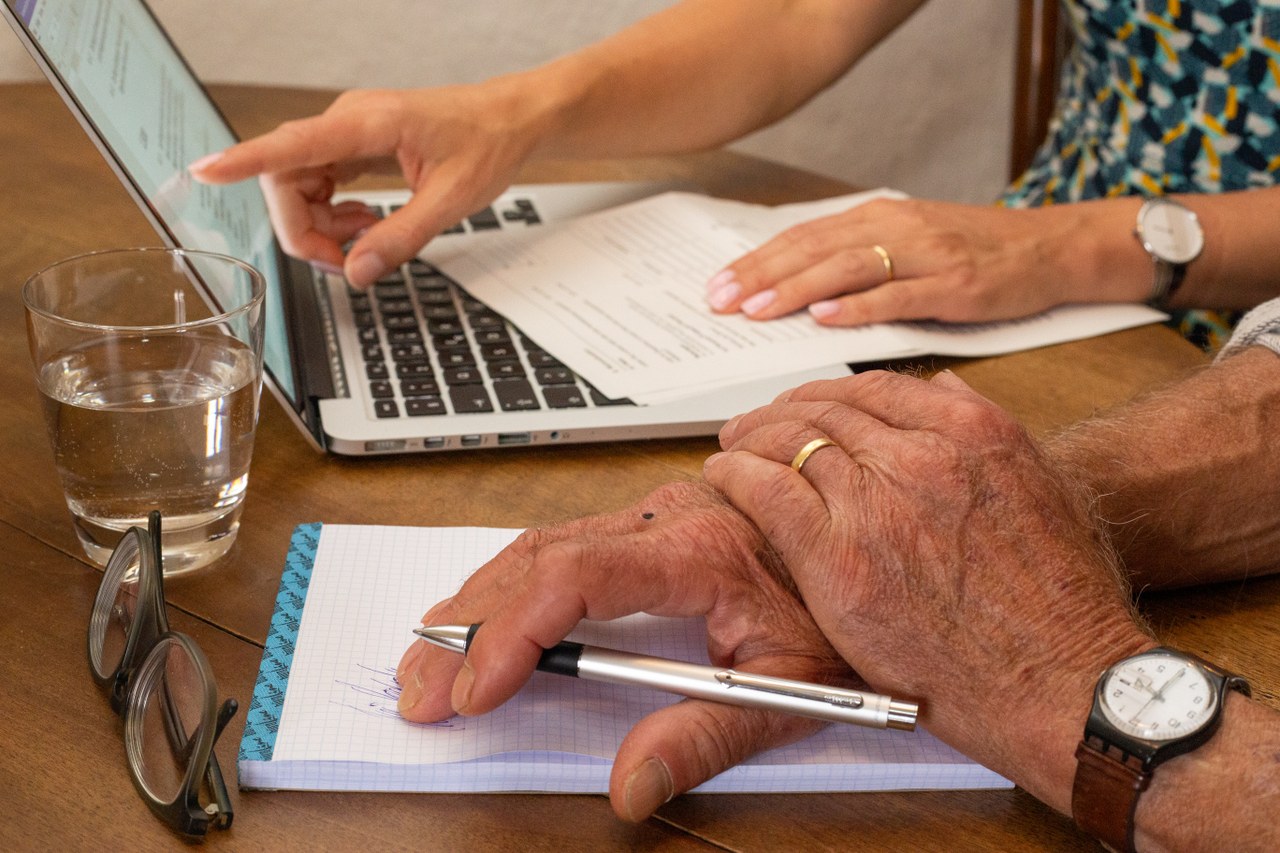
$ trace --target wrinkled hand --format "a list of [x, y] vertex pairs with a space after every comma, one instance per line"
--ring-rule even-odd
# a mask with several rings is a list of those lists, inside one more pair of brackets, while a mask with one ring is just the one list
[[[928, 381], [886, 372], [870, 372], [846, 379], [808, 384], [783, 395], [783, 400], [730, 421], [720, 435], [725, 452], [707, 460], [705, 478], [760, 528], [786, 564], [812, 616], [838, 651], [877, 691], [922, 699], [924, 724], [941, 739], [1068, 813], [1075, 751], [1089, 707], [1093, 684], [1107, 665], [1153, 643], [1134, 623], [1118, 569], [1079, 489], [1048, 466], [1034, 441], [1009, 416], [947, 372]], [[789, 464], [797, 450], [818, 436], [837, 442], [813, 452], [798, 474]]]
[[[414, 256], [431, 238], [495, 199], [511, 182], [534, 142], [530, 134], [518, 128], [525, 112], [502, 83], [417, 90], [372, 90], [345, 92], [321, 115], [285, 123], [275, 130], [191, 164], [194, 178], [209, 183], [228, 183], [260, 175], [276, 231], [286, 252], [296, 257], [344, 271], [353, 285], [367, 286], [390, 269]], [[365, 172], [394, 170], [398, 166], [414, 195], [407, 205], [380, 221], [360, 202], [331, 203], [335, 187]], [[341, 247], [359, 234], [345, 259]]]
[[[705, 485], [675, 484], [660, 488], [632, 508], [547, 529], [529, 531], [473, 575], [454, 597], [436, 605], [423, 618], [424, 624], [482, 624], [465, 658], [418, 641], [407, 651], [398, 668], [401, 714], [413, 721], [434, 721], [458, 714], [485, 714], [513, 696], [532, 674], [542, 650], [559, 642], [583, 619], [608, 620], [639, 612], [668, 616], [706, 618], [709, 654], [714, 665], [829, 684], [861, 685], [823, 637], [783, 578], [774, 556], [756, 529]], [[643, 820], [661, 804], [757, 752], [800, 739], [822, 726], [813, 720], [697, 700], [683, 700], [643, 719], [625, 738], [615, 759], [609, 795], [616, 813], [631, 821]]]
[[844, 212], [794, 226], [727, 267], [708, 282], [707, 300], [720, 313], [742, 312], [754, 319], [773, 319], [806, 307], [819, 324], [849, 326], [891, 321], [929, 319], [951, 322], [977, 322], [1028, 316], [1070, 299], [1062, 289], [1065, 275], [1056, 268], [1052, 250], [1067, 218], [1057, 211], [1005, 209], [929, 201], [877, 199]]

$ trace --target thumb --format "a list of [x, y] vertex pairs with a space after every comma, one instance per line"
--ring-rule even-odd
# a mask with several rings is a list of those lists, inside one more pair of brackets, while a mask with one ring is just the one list
[[611, 775], [609, 796], [614, 811], [623, 819], [637, 823], [646, 819], [661, 805], [760, 752], [800, 740], [825, 726], [822, 722], [775, 712], [747, 709], [699, 700], [684, 700], [647, 716], [632, 729], [620, 746]]

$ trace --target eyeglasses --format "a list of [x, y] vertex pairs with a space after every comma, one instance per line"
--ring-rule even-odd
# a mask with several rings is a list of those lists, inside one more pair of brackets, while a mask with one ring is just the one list
[[88, 654], [93, 677], [108, 693], [112, 709], [124, 718], [124, 740], [128, 767], [136, 789], [155, 814], [184, 835], [202, 838], [210, 827], [224, 830], [231, 825], [234, 811], [212, 746], [239, 706], [234, 699], [227, 699], [219, 708], [213, 672], [203, 652], [189, 636], [169, 630], [163, 593], [160, 512], [151, 512], [147, 529], [129, 527], [110, 557], [95, 600], [88, 633]]

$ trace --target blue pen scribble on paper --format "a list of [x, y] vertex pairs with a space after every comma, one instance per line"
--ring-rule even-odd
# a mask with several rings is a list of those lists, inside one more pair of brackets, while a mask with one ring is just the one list
[[335, 700], [334, 704], [374, 717], [396, 719], [410, 725], [437, 728], [462, 729], [461, 719], [457, 718], [431, 723], [419, 723], [403, 720], [397, 709], [397, 703], [402, 689], [395, 676], [395, 667], [375, 667], [358, 664], [364, 680], [355, 682], [338, 679], [336, 683], [348, 688], [342, 700]]

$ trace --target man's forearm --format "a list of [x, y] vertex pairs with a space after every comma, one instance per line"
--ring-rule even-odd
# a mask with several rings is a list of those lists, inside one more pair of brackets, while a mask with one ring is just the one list
[[1280, 356], [1256, 345], [1169, 387], [1064, 431], [1047, 441], [1049, 456], [1081, 478], [1098, 495], [1098, 507], [1132, 576], [1134, 588], [1184, 586], [1280, 571], [1280, 453], [1273, 436], [1280, 419]]
[[1135, 845], [1139, 850], [1166, 851], [1197, 849], [1243, 850], [1274, 850], [1280, 839], [1277, 817], [1280, 813], [1280, 712], [1232, 692], [1227, 699], [1220, 728], [1206, 744], [1188, 754], [1174, 758], [1156, 769], [1150, 789], [1140, 799], [1135, 820]]

